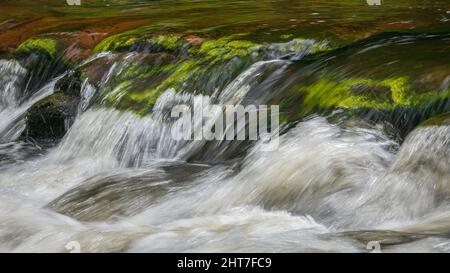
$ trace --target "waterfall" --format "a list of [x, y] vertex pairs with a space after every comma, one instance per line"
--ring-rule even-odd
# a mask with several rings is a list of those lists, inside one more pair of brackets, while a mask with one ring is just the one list
[[17, 139], [25, 128], [24, 120], [24, 116], [29, 108], [33, 106], [37, 102], [52, 94], [56, 83], [62, 76], [60, 76], [52, 80], [33, 94], [29, 95], [25, 87], [22, 86], [26, 74], [26, 70], [20, 66], [16, 61], [10, 61], [0, 60], [0, 81], [7, 83], [3, 86], [3, 95], [0, 104], [0, 141], [3, 142], [13, 141]]
[[[439, 235], [448, 233], [450, 143], [448, 125], [419, 126], [404, 140], [397, 138], [387, 129], [392, 124], [376, 123], [356, 115], [342, 119], [342, 109], [311, 113], [293, 122], [287, 121], [279, 132], [279, 148], [274, 151], [264, 151], [265, 141], [214, 140], [174, 138], [173, 132], [184, 133], [183, 119], [170, 116], [173, 107], [181, 104], [193, 109], [200, 106], [207, 111], [216, 106], [223, 110], [227, 105], [270, 105], [290, 87], [297, 87], [321, 65], [336, 58], [327, 55], [326, 59], [302, 61], [313, 53], [311, 48], [325, 45], [312, 40], [295, 39], [291, 42], [267, 44], [260, 48], [261, 56], [247, 59], [248, 64], [234, 68], [240, 57], [235, 57], [221, 64], [225, 69], [221, 70], [208, 63], [202, 74], [192, 78], [195, 84], [174, 85], [163, 90], [152, 89], [154, 81], [160, 83], [185, 62], [185, 56], [175, 56], [164, 69], [156, 65], [156, 72], [150, 83], [133, 74], [126, 82], [138, 83], [158, 93], [157, 98], [143, 106], [152, 110], [140, 112], [119, 103], [130, 93], [118, 80], [130, 67], [152, 62], [159, 52], [109, 52], [95, 54], [33, 92], [27, 89], [27, 70], [14, 60], [0, 60], [0, 81], [3, 85], [0, 101], [0, 251], [63, 251], [67, 242], [76, 241], [88, 252], [127, 251], [131, 252], [252, 251], [258, 252], [337, 251], [360, 252], [366, 250], [364, 243], [370, 237], [396, 233], [387, 239], [397, 240], [389, 251], [408, 250], [445, 251], [448, 240]], [[50, 147], [40, 147], [19, 138], [26, 127], [25, 115], [36, 103], [53, 94], [59, 80], [79, 69], [83, 71], [73, 123], [62, 139]], [[214, 122], [222, 116], [215, 114], [206, 119], [192, 119], [193, 135], [204, 127], [212, 129]], [[410, 233], [431, 235], [410, 244], [404, 244]], [[216, 79], [209, 82], [217, 85], [208, 92], [197, 90], [209, 77]], [[306, 101], [309, 94], [295, 94], [291, 97]], [[22, 151], [28, 149], [37, 155], [32, 157], [23, 156]], [[288, 97], [286, 104], [298, 102]], [[358, 90], [352, 90], [351, 96], [358, 96]], [[235, 132], [246, 129], [244, 123]]]

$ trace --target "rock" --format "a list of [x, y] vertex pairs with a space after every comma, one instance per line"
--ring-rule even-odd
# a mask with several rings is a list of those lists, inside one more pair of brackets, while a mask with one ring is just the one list
[[394, 125], [398, 130], [399, 135], [404, 137], [421, 122], [430, 117], [450, 110], [450, 89], [448, 84], [450, 71], [444, 61], [450, 58], [450, 53], [446, 49], [450, 44], [448, 35], [419, 35], [395, 33], [380, 35], [368, 38], [342, 48], [324, 51], [304, 57], [290, 66], [290, 75], [280, 78], [279, 84], [280, 94], [272, 99], [271, 104], [280, 104], [281, 119], [287, 122], [299, 120], [313, 113], [326, 114], [332, 113], [336, 110], [344, 111], [348, 115], [357, 115], [375, 123], [382, 122], [388, 122]]
[[149, 175], [136, 176], [131, 178], [123, 175], [115, 175], [102, 178], [95, 177], [86, 183], [65, 193], [47, 205], [48, 208], [81, 221], [102, 221], [111, 220], [117, 217], [122, 217], [136, 214], [152, 204], [162, 196], [168, 192], [168, 188], [167, 184], [161, 184]]
[[69, 113], [67, 103], [67, 96], [59, 93], [47, 98], [33, 106], [28, 112], [26, 118], [26, 128], [22, 136], [27, 139], [31, 139], [38, 142], [56, 142], [64, 136], [68, 128], [68, 122], [72, 115]]
[[55, 84], [55, 93], [38, 102], [29, 109], [26, 116], [26, 128], [22, 134], [21, 138], [26, 140], [30, 139], [37, 142], [48, 143], [54, 143], [60, 140], [65, 134], [71, 125], [77, 112], [78, 105], [79, 101], [81, 84], [79, 76], [79, 72], [73, 72], [62, 78]]
[[18, 47], [13, 53], [14, 57], [27, 69], [28, 73], [26, 82], [28, 83], [27, 88], [32, 92], [39, 89], [49, 81], [49, 80], [66, 71], [71, 64], [62, 57], [64, 48], [61, 42], [53, 38], [47, 38], [35, 37], [27, 40], [22, 43]]
[[194, 179], [198, 173], [205, 169], [205, 166], [191, 165], [184, 166], [175, 164], [163, 167], [163, 171], [158, 170], [144, 171], [132, 170], [115, 174], [101, 174], [91, 178], [81, 185], [74, 188], [66, 192], [45, 206], [57, 212], [71, 217], [81, 221], [110, 221], [122, 217], [135, 215], [141, 212], [156, 202], [167, 194], [180, 183], [188, 183]]
[[391, 169], [393, 173], [407, 177], [407, 181], [413, 181], [411, 187], [416, 187], [421, 194], [432, 197], [430, 200], [434, 206], [438, 206], [441, 202], [450, 198], [450, 170], [448, 166], [450, 165], [450, 115], [448, 113], [431, 118], [424, 122], [410, 133], [402, 144]]
[[423, 126], [450, 126], [450, 112], [448, 112], [437, 116], [435, 116], [425, 121], [420, 125]]
[[[114, 59], [120, 69], [116, 69], [119, 73], [106, 83], [101, 84], [100, 96], [104, 96], [102, 101], [119, 109], [131, 110], [140, 115], [144, 115], [150, 113], [159, 96], [167, 90], [172, 89], [178, 92], [193, 92], [211, 95], [216, 89], [222, 89], [255, 60], [261, 46], [250, 41], [238, 40], [239, 36], [231, 36], [218, 39], [200, 40], [202, 38], [189, 36], [184, 37], [172, 34], [151, 36], [151, 34], [135, 30], [118, 34], [107, 38], [96, 46], [96, 51], [114, 51], [114, 57], [105, 57]], [[136, 52], [136, 55], [121, 55], [123, 50]], [[93, 71], [88, 66], [86, 70]], [[94, 77], [101, 79], [101, 75]]]
[[184, 48], [189, 46], [186, 40], [179, 35], [174, 34], [162, 35], [155, 35], [149, 31], [149, 28], [144, 26], [139, 28], [123, 32], [107, 37], [94, 47], [94, 52], [116, 51], [117, 52], [124, 51], [157, 52], [175, 52], [182, 51]]
[[184, 38], [189, 44], [196, 46], [201, 45], [205, 40], [205, 39], [195, 35], [188, 35], [188, 36]]
[[58, 49], [60, 45], [58, 43], [55, 39], [47, 38], [30, 38], [24, 42], [16, 49], [15, 53], [19, 55], [40, 54], [44, 54], [48, 56], [49, 58], [53, 59], [57, 57], [56, 54], [57, 56]]
[[408, 243], [426, 238], [428, 236], [424, 234], [417, 234], [398, 231], [390, 230], [363, 230], [359, 231], [350, 231], [337, 233], [336, 235], [339, 236], [349, 237], [360, 242], [365, 246], [371, 242], [377, 242], [384, 247], [391, 245], [396, 245]]

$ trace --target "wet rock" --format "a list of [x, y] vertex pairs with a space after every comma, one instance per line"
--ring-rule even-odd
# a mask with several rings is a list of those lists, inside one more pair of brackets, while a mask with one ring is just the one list
[[57, 40], [53, 38], [47, 38], [35, 37], [27, 40], [22, 43], [18, 47], [13, 53], [14, 57], [27, 69], [28, 73], [26, 82], [28, 83], [28, 89], [32, 92], [44, 86], [49, 80], [66, 71], [70, 64], [62, 57], [63, 53], [63, 45]]
[[60, 79], [55, 85], [55, 93], [38, 102], [29, 109], [26, 115], [26, 128], [22, 134], [22, 139], [31, 140], [39, 142], [48, 143], [56, 142], [64, 136], [72, 123], [76, 115], [79, 101], [81, 84], [79, 72], [75, 71]]
[[70, 114], [67, 110], [66, 99], [65, 95], [57, 94], [51, 96], [35, 105], [28, 111], [26, 119], [26, 128], [22, 136], [28, 139], [32, 139], [38, 141], [49, 141], [51, 142], [56, 141], [62, 138], [67, 130], [67, 121], [70, 117]]
[[281, 90], [280, 95], [273, 98], [272, 103], [280, 105], [281, 119], [286, 122], [299, 120], [313, 113], [329, 114], [338, 109], [343, 110], [349, 115], [357, 115], [373, 122], [388, 122], [394, 125], [398, 130], [399, 135], [404, 137], [422, 121], [430, 117], [450, 110], [448, 77], [450, 71], [444, 61], [450, 57], [447, 49], [450, 43], [447, 35], [418, 35], [395, 33], [389, 33], [368, 38], [341, 48], [321, 52], [306, 57], [292, 64], [290, 70], [295, 72], [287, 77], [281, 78], [279, 84]]
[[[100, 94], [105, 97], [101, 100], [119, 109], [130, 110], [140, 115], [151, 113], [154, 105], [161, 94], [168, 90], [208, 95], [212, 94], [218, 90], [222, 90], [229, 84], [241, 73], [256, 61], [274, 57], [270, 53], [280, 56], [291, 56], [299, 53], [306, 54], [323, 50], [325, 46], [316, 46], [312, 40], [296, 39], [290, 43], [269, 46], [260, 44], [244, 39], [245, 35], [241, 34], [230, 35], [215, 39], [207, 39], [192, 35], [183, 36], [174, 34], [162, 35], [155, 35], [147, 28], [142, 28], [121, 33], [108, 37], [96, 46], [95, 52], [113, 51], [114, 53], [104, 59], [115, 58], [117, 69], [112, 70], [110, 80], [101, 87]], [[134, 55], [123, 53], [124, 51], [133, 53]], [[101, 74], [94, 77], [102, 79]]]
[[436, 116], [435, 116], [425, 121], [420, 125], [422, 126], [450, 126], [450, 112], [449, 112]]
[[[150, 113], [159, 96], [167, 90], [172, 89], [178, 92], [200, 93], [209, 95], [218, 89], [222, 89], [235, 78], [256, 59], [260, 45], [231, 36], [218, 39], [201, 40], [196, 36], [194, 42], [192, 36], [183, 37], [174, 35], [155, 35], [147, 34], [137, 37], [135, 32], [126, 32], [107, 38], [96, 47], [96, 52], [112, 50], [117, 69], [111, 71], [114, 75], [107, 83], [101, 83], [102, 87], [99, 93], [104, 97], [100, 100], [119, 109], [130, 110], [140, 115], [144, 115]], [[122, 53], [122, 51], [132, 51], [133, 54]], [[100, 75], [95, 78], [103, 79]], [[147, 47], [143, 51], [142, 47]]]
[[449, 167], [450, 163], [450, 121], [448, 113], [430, 119], [424, 122], [408, 135], [401, 147], [391, 168], [394, 173], [406, 176], [410, 181], [414, 181], [414, 187], [418, 188], [421, 194], [428, 194], [432, 199], [432, 204], [437, 207], [444, 202], [450, 201], [450, 171]]
[[15, 53], [18, 55], [25, 55], [34, 54], [38, 55], [41, 54], [46, 55], [50, 58], [55, 58], [57, 54], [59, 45], [58, 46], [58, 42], [54, 39], [48, 38], [30, 38], [24, 42], [16, 49]]
[[188, 183], [199, 172], [206, 168], [194, 165], [182, 166], [175, 165], [163, 167], [163, 171], [159, 170], [147, 171], [141, 172], [133, 170], [122, 173], [110, 175], [98, 175], [89, 179], [79, 186], [70, 190], [48, 204], [47, 207], [55, 211], [82, 221], [98, 221], [113, 220], [122, 217], [134, 215], [140, 212], [156, 202], [177, 186], [177, 183]]
[[377, 242], [384, 247], [392, 245], [398, 245], [412, 242], [414, 241], [423, 239], [427, 237], [427, 235], [388, 230], [363, 230], [359, 231], [354, 231], [342, 232], [335, 235], [349, 237], [356, 240], [360, 242], [366, 247], [370, 242]]
[[78, 69], [76, 70], [68, 71], [66, 75], [57, 81], [55, 85], [55, 93], [61, 93], [71, 98], [76, 98], [80, 96], [80, 92], [82, 84], [82, 71]]
[[69, 191], [49, 204], [48, 207], [60, 213], [64, 214], [82, 221], [101, 221], [110, 220], [116, 217], [126, 216], [135, 214], [153, 203], [159, 197], [165, 194], [168, 190], [167, 185], [161, 184], [154, 181], [155, 180], [145, 176], [139, 177], [128, 177], [119, 175], [100, 179], [95, 178], [81, 186]]
[[102, 41], [94, 48], [94, 52], [117, 51], [128, 51], [151, 52], [155, 53], [158, 52], [168, 52], [179, 53], [189, 45], [186, 40], [179, 35], [174, 34], [164, 35], [155, 35], [149, 31], [148, 27], [141, 27], [136, 29], [127, 31], [110, 36]]

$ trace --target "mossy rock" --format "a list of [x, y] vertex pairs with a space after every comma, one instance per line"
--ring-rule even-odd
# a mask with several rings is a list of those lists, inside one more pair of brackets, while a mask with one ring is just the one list
[[[140, 115], [144, 115], [150, 113], [154, 105], [161, 94], [170, 89], [179, 92], [210, 95], [218, 88], [222, 89], [229, 83], [242, 71], [251, 64], [250, 62], [240, 59], [235, 59], [214, 63], [210, 63], [199, 60], [188, 59], [177, 62], [164, 65], [157, 69], [153, 69], [133, 79], [129, 79], [121, 74], [116, 78], [120, 80], [101, 91], [106, 95], [106, 100], [110, 105], [114, 105], [117, 109], [131, 110]], [[129, 73], [134, 74], [129, 71], [124, 70], [124, 73]]]
[[246, 57], [252, 54], [257, 54], [257, 50], [261, 48], [261, 45], [255, 43], [250, 41], [242, 40], [235, 39], [236, 36], [228, 36], [215, 40], [209, 40], [204, 42], [198, 50], [199, 51], [192, 50], [189, 52], [196, 54], [202, 54], [213, 61], [217, 61], [226, 59], [230, 59], [234, 57]]
[[149, 27], [144, 27], [139, 28], [118, 33], [110, 36], [104, 39], [94, 47], [94, 52], [96, 53], [108, 51], [116, 51], [128, 49], [132, 46], [141, 42], [145, 42], [148, 36]]
[[106, 38], [102, 41], [94, 48], [94, 52], [117, 51], [133, 51], [156, 52], [164, 52], [173, 53], [186, 52], [191, 56], [199, 57], [200, 55], [211, 61], [215, 61], [233, 58], [238, 56], [241, 57], [247, 56], [262, 46], [253, 42], [239, 39], [239, 35], [233, 35], [224, 37], [217, 39], [210, 39], [206, 40], [199, 38], [202, 42], [196, 43], [189, 42], [193, 39], [188, 35], [171, 34], [163, 35], [154, 35], [148, 32], [148, 28], [143, 27], [133, 30], [120, 33]]
[[[450, 90], [447, 77], [450, 72], [446, 60], [450, 57], [450, 53], [447, 49], [450, 43], [447, 35], [417, 35], [396, 33], [379, 35], [360, 41], [348, 46], [329, 51], [322, 51], [304, 58], [291, 65], [291, 69], [296, 71], [288, 78], [283, 78], [279, 85], [284, 89], [277, 96], [272, 99], [271, 104], [280, 104], [281, 118], [283, 122], [290, 122], [301, 119], [313, 113], [328, 114], [338, 109], [343, 110], [349, 115], [364, 115], [379, 121], [383, 116], [399, 126], [405, 134], [425, 119], [437, 114], [448, 111], [448, 101], [450, 97]], [[287, 86], [283, 86], [283, 82], [292, 82]], [[405, 116], [411, 117], [410, 121], [405, 121]], [[405, 39], [411, 42], [404, 43]], [[405, 122], [409, 124], [400, 125]]]
[[145, 112], [152, 107], [158, 97], [169, 85], [171, 73], [175, 74], [177, 68], [182, 71], [182, 67], [172, 55], [164, 53], [138, 53], [131, 62], [122, 65], [119, 73], [110, 79], [98, 92], [98, 102], [121, 109], [126, 109], [138, 112]]
[[107, 38], [97, 45], [95, 51], [112, 51], [118, 54], [123, 51], [137, 51], [139, 55], [149, 54], [167, 54], [172, 56], [172, 60], [153, 65], [154, 61], [139, 60], [124, 69], [101, 92], [104, 96], [107, 103], [119, 109], [128, 109], [142, 115], [150, 113], [159, 96], [167, 90], [172, 89], [178, 92], [185, 92], [210, 95], [217, 90], [222, 90], [243, 71], [256, 61], [277, 56], [285, 56], [301, 51], [308, 54], [329, 50], [324, 43], [316, 44], [312, 40], [300, 39], [295, 39], [288, 43], [283, 43], [272, 45], [263, 45], [245, 39], [245, 34], [237, 34], [214, 39], [201, 39], [195, 43], [187, 36], [171, 34], [165, 35], [151, 35], [146, 28], [139, 29], [120, 33]]
[[450, 90], [443, 92], [433, 92], [421, 93], [415, 90], [407, 77], [400, 77], [396, 78], [389, 78], [381, 80], [366, 79], [362, 78], [349, 79], [339, 82], [326, 79], [322, 79], [310, 86], [306, 87], [306, 95], [303, 104], [303, 110], [306, 113], [311, 112], [314, 108], [327, 109], [338, 107], [346, 109], [359, 108], [369, 108], [381, 110], [391, 110], [397, 107], [420, 107], [432, 99], [439, 98], [445, 98], [450, 96]]
[[403, 138], [418, 125], [423, 121], [431, 117], [450, 110], [450, 90], [422, 93], [415, 89], [405, 77], [380, 80], [356, 78], [340, 82], [324, 79], [308, 86], [299, 87], [296, 92], [285, 93], [280, 102], [280, 123], [287, 123], [299, 120], [312, 114], [330, 115], [336, 113], [340, 116], [357, 116], [371, 122], [388, 122], [396, 128], [399, 137]]
[[96, 53], [108, 51], [135, 51], [158, 52], [173, 52], [182, 49], [190, 44], [180, 36], [175, 34], [163, 35], [156, 35], [154, 36], [150, 33], [148, 33], [148, 27], [142, 27], [137, 29], [116, 34], [106, 38], [93, 48]]
[[21, 65], [27, 69], [27, 77], [28, 89], [32, 92], [39, 89], [47, 83], [50, 79], [54, 78], [64, 72], [73, 65], [62, 57], [63, 45], [57, 40], [53, 38], [46, 38], [34, 37], [36, 38], [31, 38], [25, 41], [13, 52], [13, 56], [21, 63]]
[[38, 54], [44, 54], [50, 58], [53, 59], [57, 57], [58, 52], [61, 48], [61, 46], [57, 40], [50, 38], [30, 38], [19, 45], [19, 47], [15, 50], [15, 54], [21, 55]]
[[[226, 38], [217, 43], [205, 42], [201, 45], [196, 45], [197, 50], [192, 52], [187, 56], [176, 56], [173, 51], [153, 53], [139, 53], [139, 56], [149, 56], [138, 60], [126, 67], [101, 91], [104, 95], [108, 104], [113, 105], [120, 109], [128, 109], [140, 114], [145, 114], [149, 113], [159, 96], [168, 89], [193, 93], [212, 94], [216, 88], [223, 88], [236, 77], [239, 73], [253, 62], [250, 47], [254, 47], [253, 43], [233, 40]], [[160, 61], [148, 59], [153, 56]], [[172, 43], [172, 49], [176, 46]], [[157, 56], [167, 56], [162, 58]]]

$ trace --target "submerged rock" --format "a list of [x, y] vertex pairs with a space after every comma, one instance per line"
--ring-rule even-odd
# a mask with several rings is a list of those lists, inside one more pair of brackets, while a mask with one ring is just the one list
[[194, 176], [206, 168], [194, 164], [185, 166], [176, 164], [172, 166], [164, 166], [161, 170], [143, 171], [131, 170], [128, 172], [110, 175], [98, 175], [91, 178], [81, 185], [68, 191], [48, 204], [47, 207], [57, 212], [74, 218], [81, 221], [102, 221], [118, 219], [118, 218], [137, 214], [144, 210], [174, 189], [180, 184], [185, 184], [196, 177]]
[[406, 139], [400, 148], [395, 161], [392, 167], [392, 172], [405, 176], [411, 181], [415, 181], [414, 187], [420, 188], [420, 193], [429, 193], [433, 198], [431, 202], [437, 207], [444, 201], [450, 200], [450, 170], [448, 166], [450, 165], [450, 117], [447, 112], [446, 114], [434, 117], [424, 122], [408, 135]]
[[93, 178], [83, 185], [69, 191], [47, 205], [50, 209], [82, 221], [100, 221], [111, 220], [114, 218], [133, 215], [149, 206], [162, 196], [166, 194], [168, 190], [167, 183], [158, 183], [157, 179], [147, 175], [129, 177], [122, 175], [117, 175], [104, 178]]
[[378, 242], [384, 248], [392, 245], [396, 245], [408, 243], [426, 238], [428, 236], [424, 234], [411, 233], [389, 230], [363, 230], [359, 231], [351, 231], [338, 233], [335, 235], [340, 236], [349, 237], [360, 242], [366, 247], [370, 242]]

